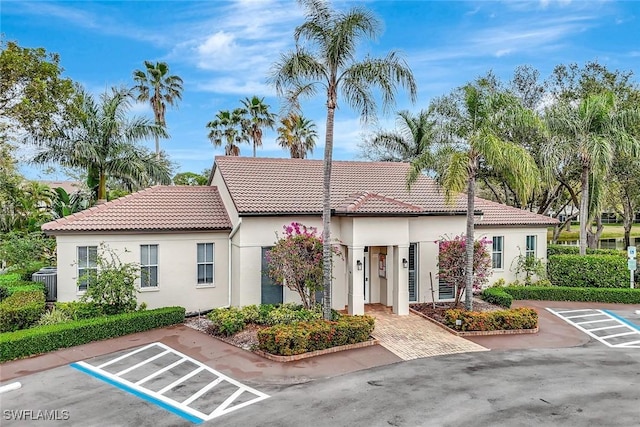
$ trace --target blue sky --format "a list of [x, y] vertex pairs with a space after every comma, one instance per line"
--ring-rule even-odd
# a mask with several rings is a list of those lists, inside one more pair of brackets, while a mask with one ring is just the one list
[[[222, 147], [215, 148], [208, 140], [205, 126], [219, 110], [240, 107], [240, 99], [254, 95], [263, 96], [274, 112], [279, 112], [280, 102], [266, 80], [270, 68], [280, 53], [293, 47], [293, 29], [303, 21], [302, 11], [294, 0], [208, 1], [43, 2], [2, 0], [1, 30], [5, 37], [27, 47], [44, 47], [47, 51], [59, 53], [64, 74], [96, 94], [116, 85], [132, 86], [132, 70], [142, 68], [144, 60], [167, 61], [172, 73], [184, 78], [184, 94], [178, 108], [167, 110], [167, 121], [171, 138], [161, 142], [179, 171], [200, 172], [212, 165], [213, 157], [224, 153]], [[361, 45], [361, 52], [379, 56], [391, 50], [401, 51], [418, 82], [418, 102], [411, 106], [405, 93], [399, 93], [397, 108], [417, 111], [426, 107], [432, 98], [443, 95], [491, 70], [505, 82], [511, 77], [516, 66], [527, 64], [537, 68], [545, 79], [556, 65], [597, 61], [612, 69], [634, 71], [636, 82], [640, 73], [640, 1], [536, 1], [388, 1], [334, 2], [335, 7], [342, 9], [359, 3], [370, 9], [384, 22], [384, 31], [379, 40]], [[334, 159], [359, 159], [359, 144], [375, 126], [363, 126], [355, 113], [342, 103], [336, 114]], [[322, 158], [325, 120], [324, 98], [319, 96], [302, 104], [304, 113], [317, 124], [320, 137], [312, 158]], [[258, 156], [287, 157], [288, 153], [275, 144], [275, 132], [267, 131]], [[61, 174], [45, 177], [41, 170], [22, 164], [21, 169], [28, 178], [64, 179]], [[379, 117], [378, 127], [391, 128], [394, 123], [393, 111]], [[138, 103], [133, 113], [153, 117], [149, 106]], [[242, 145], [242, 155], [251, 155], [250, 145]]]

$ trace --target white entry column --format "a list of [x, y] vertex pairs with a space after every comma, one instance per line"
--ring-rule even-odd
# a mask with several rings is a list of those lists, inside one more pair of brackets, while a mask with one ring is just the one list
[[393, 293], [393, 312], [398, 315], [408, 315], [409, 313], [408, 271], [409, 251], [409, 245], [398, 245], [394, 253], [394, 270]]
[[364, 315], [364, 262], [364, 247], [349, 247], [349, 260], [348, 264], [349, 272], [348, 312], [351, 315]]

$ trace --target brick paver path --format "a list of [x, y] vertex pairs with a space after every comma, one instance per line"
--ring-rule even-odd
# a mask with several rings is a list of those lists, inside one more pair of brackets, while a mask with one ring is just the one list
[[393, 353], [405, 360], [449, 354], [479, 351], [487, 351], [488, 349], [463, 338], [453, 335], [422, 317], [412, 313], [406, 316], [395, 316], [390, 309], [381, 305], [366, 305], [366, 314], [374, 316], [376, 321], [373, 337], [379, 340], [380, 344]]

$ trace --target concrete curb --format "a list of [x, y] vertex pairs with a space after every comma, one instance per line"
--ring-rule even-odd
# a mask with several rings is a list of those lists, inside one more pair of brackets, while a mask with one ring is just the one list
[[278, 362], [291, 362], [318, 356], [326, 354], [330, 354], [342, 351], [367, 347], [380, 344], [377, 339], [373, 338], [363, 342], [334, 347], [326, 349], [309, 352], [296, 355], [286, 356], [275, 355], [258, 350], [253, 350], [253, 353], [270, 360]]
[[440, 327], [450, 333], [457, 336], [464, 337], [490, 336], [495, 335], [511, 335], [530, 334], [534, 334], [539, 332], [539, 327], [532, 329], [501, 330], [487, 331], [457, 331], [433, 319], [414, 309], [410, 308], [410, 312], [411, 312], [423, 318]]

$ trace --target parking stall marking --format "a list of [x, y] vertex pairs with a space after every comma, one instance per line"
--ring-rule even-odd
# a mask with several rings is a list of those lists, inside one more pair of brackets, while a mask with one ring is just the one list
[[[243, 384], [207, 366], [200, 362], [161, 343], [152, 343], [95, 366], [83, 361], [71, 364], [71, 366], [79, 370], [157, 405], [196, 424], [204, 422], [268, 398], [268, 395]], [[174, 368], [190, 369], [188, 373], [182, 375], [157, 391], [143, 385], [155, 381], [160, 381], [164, 378], [171, 380], [175, 378], [176, 372], [169, 376]], [[136, 370], [154, 368], [154, 372], [147, 374], [136, 382], [122, 377], [127, 374], [134, 373]], [[170, 392], [185, 388], [185, 386], [198, 387], [187, 396], [167, 396]], [[216, 377], [211, 381], [207, 380], [202, 387], [196, 379], [190, 385], [189, 380], [199, 375]], [[115, 366], [117, 372], [109, 372], [105, 368], [118, 364], [127, 363], [128, 359], [133, 361], [123, 369]], [[179, 359], [168, 364], [162, 364], [161, 359], [167, 356], [177, 357]], [[160, 351], [148, 357], [144, 353]], [[223, 402], [210, 405], [210, 400]], [[245, 398], [251, 396], [247, 399], [239, 399], [241, 395]], [[196, 366], [189, 368], [189, 363]], [[228, 395], [230, 387], [233, 391]]]
[[[597, 309], [563, 310], [554, 310], [550, 308], [546, 308], [546, 310], [606, 345], [613, 348], [640, 348], [640, 327], [610, 311]], [[610, 323], [603, 327], [603, 323]], [[597, 325], [591, 328], [590, 325]]]

